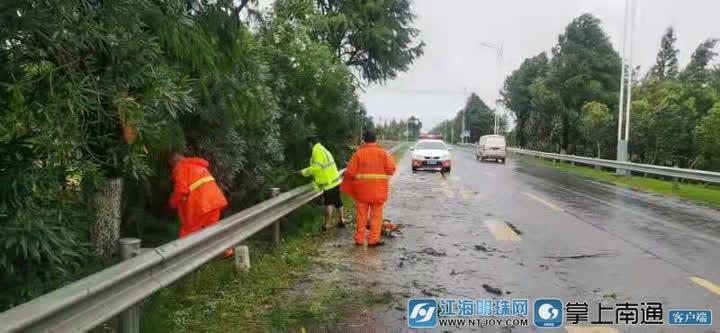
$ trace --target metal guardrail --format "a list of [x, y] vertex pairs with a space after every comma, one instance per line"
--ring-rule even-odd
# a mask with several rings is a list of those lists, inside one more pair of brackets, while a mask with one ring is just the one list
[[704, 182], [720, 184], [720, 173], [707, 171], [652, 165], [601, 159], [562, 154], [541, 152], [515, 148], [507, 148], [507, 151], [518, 154], [537, 157], [577, 163], [631, 171], [633, 172], [650, 174], [668, 177], [675, 179], [685, 179]]
[[[134, 257], [54, 291], [13, 308], [0, 314], [0, 332], [70, 332], [87, 331], [103, 323], [220, 255], [227, 248], [238, 244], [299, 207], [318, 197], [320, 193], [314, 191], [312, 185], [308, 184], [284, 193], [223, 219], [219, 223], [187, 237], [173, 241], [156, 248], [146, 250]], [[393, 152], [400, 148], [401, 144], [388, 150]]]

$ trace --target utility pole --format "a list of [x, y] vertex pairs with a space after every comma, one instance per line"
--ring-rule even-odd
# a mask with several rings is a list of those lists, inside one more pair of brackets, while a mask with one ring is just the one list
[[409, 120], [410, 119], [406, 120], [406, 130], [405, 134], [406, 138], [406, 142], [409, 142]]
[[463, 145], [465, 142], [465, 134], [466, 128], [465, 123], [466, 109], [464, 108], [461, 114], [462, 114], [462, 129], [461, 138]]
[[450, 127], [451, 135], [451, 143], [454, 144], [454, 122], [451, 121]]
[[[623, 55], [621, 59], [621, 82], [619, 102], [618, 106], [619, 110], [618, 117], [618, 132], [617, 155], [617, 161], [624, 162], [628, 161], [629, 129], [629, 125], [631, 105], [632, 89], [634, 41], [634, 31], [636, 7], [636, 2], [632, 0], [625, 0], [625, 12], [623, 42]], [[616, 175], [626, 175], [628, 170], [620, 169], [616, 169]], [[624, 140], [622, 135], [623, 121], [623, 116], [625, 116], [625, 131]], [[630, 45], [629, 58], [626, 59], [628, 37]], [[626, 61], [628, 69], [627, 78], [627, 84], [625, 79], [626, 73]], [[627, 86], [627, 97], [623, 94]]]
[[628, 66], [629, 74], [628, 72], [627, 93], [627, 97], [625, 110], [626, 114], [625, 131], [625, 140], [629, 145], [629, 140], [631, 104], [632, 95], [633, 79], [634, 55], [634, 41], [635, 19], [637, 7], [637, 1], [633, 1], [632, 10], [631, 8], [632, 16], [630, 34], [630, 53], [628, 61], [629, 65]]
[[[497, 74], [498, 94], [502, 89], [502, 74], [503, 52], [503, 43], [493, 44], [482, 42], [481, 45], [482, 46], [492, 49], [496, 51], [497, 70]], [[499, 129], [499, 113], [501, 108], [500, 104], [502, 103], [500, 101], [502, 97], [500, 95], [496, 101], [496, 109], [494, 113], [494, 134], [498, 135]]]

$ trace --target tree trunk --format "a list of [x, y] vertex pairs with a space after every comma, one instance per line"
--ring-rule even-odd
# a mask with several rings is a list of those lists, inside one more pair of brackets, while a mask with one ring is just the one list
[[121, 210], [123, 183], [122, 178], [116, 178], [110, 180], [107, 185], [98, 191], [93, 199], [95, 211], [95, 221], [91, 230], [91, 238], [95, 253], [99, 257], [107, 259], [111, 257], [116, 248], [119, 237], [121, 220]]
[[699, 161], [700, 157], [701, 156], [696, 156], [692, 161], [688, 167], [689, 169], [693, 169], [696, 163]]

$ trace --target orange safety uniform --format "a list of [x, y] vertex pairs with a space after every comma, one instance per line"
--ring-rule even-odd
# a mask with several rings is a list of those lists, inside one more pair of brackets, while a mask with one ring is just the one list
[[181, 224], [180, 229], [180, 238], [187, 236], [219, 221], [221, 211], [227, 207], [228, 203], [221, 190], [208, 170], [209, 163], [201, 158], [183, 158], [173, 168], [172, 175], [175, 185], [173, 193], [170, 199], [170, 205], [178, 210]]
[[370, 246], [376, 244], [381, 241], [382, 217], [383, 206], [387, 199], [389, 178], [395, 173], [396, 168], [394, 160], [381, 146], [375, 143], [365, 143], [353, 155], [345, 172], [341, 186], [341, 190], [349, 194], [356, 202], [356, 230], [354, 238], [357, 244], [363, 244], [365, 239], [366, 224], [368, 220], [368, 214], [370, 214], [370, 234], [367, 241]]

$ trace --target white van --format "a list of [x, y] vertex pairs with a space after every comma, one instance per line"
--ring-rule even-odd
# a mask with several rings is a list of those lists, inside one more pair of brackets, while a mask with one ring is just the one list
[[505, 163], [506, 155], [506, 141], [504, 136], [498, 135], [485, 135], [479, 139], [476, 151], [476, 159], [483, 161], [486, 159], [493, 159], [498, 162]]

